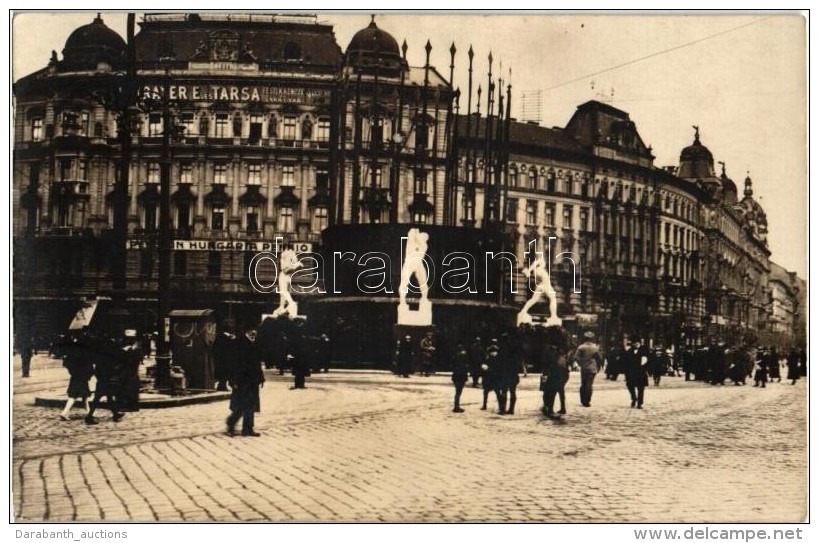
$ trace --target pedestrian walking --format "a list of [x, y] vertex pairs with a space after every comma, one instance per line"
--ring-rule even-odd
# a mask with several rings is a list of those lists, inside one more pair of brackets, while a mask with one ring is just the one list
[[520, 381], [519, 372], [521, 367], [522, 351], [516, 337], [509, 333], [504, 333], [502, 342], [500, 346], [499, 361], [499, 372], [497, 384], [497, 393], [499, 397], [499, 408], [498, 413], [502, 415], [514, 415], [516, 403], [516, 390]]
[[773, 382], [775, 378], [779, 383], [782, 380], [780, 370], [780, 358], [777, 352], [775, 347], [770, 350], [766, 362], [768, 366], [768, 374], [770, 382]]
[[257, 329], [250, 325], [239, 338], [237, 343], [236, 356], [230, 383], [232, 389], [230, 401], [230, 413], [226, 420], [227, 434], [231, 437], [235, 435], [235, 426], [240, 418], [242, 419], [242, 428], [241, 432], [243, 436], [257, 437], [261, 434], [255, 431], [255, 413], [260, 412], [260, 387], [263, 387], [265, 379], [262, 369], [262, 361], [257, 342]]
[[498, 380], [499, 366], [499, 359], [500, 347], [496, 338], [492, 338], [485, 352], [484, 362], [481, 366], [481, 379], [483, 395], [483, 402], [481, 410], [486, 410], [488, 399], [490, 392], [495, 392], [499, 407], [500, 409], [500, 399], [499, 392], [496, 386]]
[[757, 356], [754, 377], [754, 387], [758, 387], [765, 388], [768, 380], [768, 367], [767, 360], [768, 354], [762, 349]]
[[624, 358], [624, 369], [626, 380], [626, 384], [630, 395], [632, 408], [642, 409], [644, 401], [644, 390], [648, 383], [648, 349], [642, 346], [639, 338], [634, 337], [630, 338], [629, 347], [625, 353]]
[[460, 406], [460, 400], [463, 389], [468, 379], [469, 367], [470, 360], [468, 351], [463, 344], [459, 343], [456, 348], [453, 364], [452, 376], [451, 378], [455, 388], [454, 403], [453, 412], [458, 413], [465, 412]]
[[475, 339], [471, 345], [469, 350], [470, 364], [470, 374], [472, 381], [472, 387], [477, 388], [478, 387], [481, 374], [481, 366], [484, 360], [485, 350], [480, 336], [476, 336]]
[[306, 377], [311, 376], [310, 346], [311, 338], [304, 334], [299, 334], [294, 342], [289, 346], [289, 351], [288, 355], [292, 369], [292, 373], [294, 377], [294, 384], [291, 389], [306, 389]]
[[603, 363], [599, 345], [595, 341], [595, 334], [591, 331], [586, 331], [583, 336], [585, 341], [577, 348], [572, 358], [578, 363], [581, 373], [580, 400], [583, 407], [590, 407], [593, 390], [593, 382]]
[[421, 341], [420, 346], [422, 365], [422, 374], [427, 377], [434, 373], [434, 362], [436, 354], [436, 346], [432, 331], [427, 331]]
[[90, 353], [80, 346], [80, 340], [75, 336], [62, 340], [57, 348], [63, 359], [63, 365], [69, 373], [69, 384], [66, 392], [67, 400], [59, 418], [64, 421], [70, 420], [70, 412], [76, 401], [81, 401], [87, 415], [90, 411], [89, 399], [90, 393], [89, 382], [94, 372], [93, 364]]
[[795, 385], [800, 376], [799, 367], [799, 355], [795, 348], [788, 353], [787, 358], [787, 379], [790, 380], [792, 385]]
[[33, 350], [34, 340], [30, 337], [26, 337], [23, 341], [20, 352], [22, 363], [21, 374], [22, 372], [22, 378], [28, 378], [30, 374], [31, 361], [33, 356]]
[[123, 381], [123, 359], [120, 348], [113, 340], [105, 336], [94, 339], [91, 351], [95, 353], [94, 360], [94, 373], [96, 380], [94, 395], [89, 411], [84, 420], [86, 424], [91, 425], [99, 424], [94, 415], [101, 404], [102, 398], [106, 398], [106, 403], [112, 414], [112, 422], [119, 422], [124, 415], [120, 410], [119, 402]]
[[661, 378], [667, 369], [662, 346], [658, 346], [652, 351], [650, 351], [649, 358], [649, 363], [648, 370], [652, 377], [654, 386], [660, 386]]
[[[557, 415], [566, 414], [565, 395], [565, 385], [569, 375], [567, 355], [565, 342], [561, 341], [563, 334], [549, 334], [543, 347], [541, 355], [541, 365], [542, 369], [541, 382], [541, 390], [543, 394], [543, 406], [542, 411], [545, 416], [553, 418]], [[560, 410], [555, 414], [554, 407], [555, 397], [559, 395], [560, 399]]]
[[328, 373], [332, 354], [332, 348], [329, 336], [325, 332], [317, 339], [316, 352], [317, 362], [319, 371], [323, 371], [324, 373]]
[[414, 356], [414, 350], [412, 344], [412, 338], [408, 333], [399, 343], [397, 347], [397, 351], [396, 355], [397, 359], [397, 374], [404, 378], [410, 378], [412, 363]]

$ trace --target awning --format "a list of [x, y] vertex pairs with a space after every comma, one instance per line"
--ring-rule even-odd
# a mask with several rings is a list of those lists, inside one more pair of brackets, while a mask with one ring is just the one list
[[299, 206], [300, 200], [294, 193], [294, 187], [289, 186], [281, 187], [281, 193], [274, 198], [274, 202], [277, 207], [294, 207]]
[[171, 201], [177, 204], [182, 203], [187, 203], [189, 204], [195, 202], [196, 196], [192, 193], [190, 189], [190, 185], [186, 184], [180, 184], [178, 190], [171, 195]]
[[260, 187], [257, 185], [248, 185], [246, 192], [239, 197], [239, 204], [245, 206], [257, 206], [264, 205], [268, 199], [260, 193]]

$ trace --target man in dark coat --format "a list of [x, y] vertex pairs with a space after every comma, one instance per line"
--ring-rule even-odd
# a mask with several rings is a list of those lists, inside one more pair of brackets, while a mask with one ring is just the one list
[[483, 362], [485, 353], [485, 349], [482, 343], [480, 336], [476, 336], [475, 341], [471, 344], [469, 352], [470, 361], [470, 373], [472, 381], [472, 387], [477, 388], [478, 386], [481, 372], [481, 366]]
[[23, 340], [20, 352], [22, 361], [22, 366], [21, 370], [23, 378], [28, 378], [30, 373], [31, 360], [33, 356], [33, 338], [28, 337]]
[[481, 378], [483, 393], [483, 402], [481, 410], [486, 410], [488, 399], [490, 392], [494, 391], [500, 408], [501, 402], [499, 391], [497, 384], [499, 379], [500, 367], [500, 349], [497, 338], [493, 338], [490, 342], [486, 349], [485, 354], [484, 362], [481, 367]]
[[568, 370], [567, 365], [566, 353], [562, 353], [559, 345], [546, 344], [542, 350], [541, 359], [542, 375], [540, 388], [543, 393], [543, 406], [542, 411], [544, 415], [550, 418], [555, 417], [554, 404], [555, 398], [559, 393], [561, 396], [561, 409], [557, 414], [565, 414], [565, 394], [560, 394], [564, 389], [566, 383]]
[[227, 432], [231, 437], [235, 435], [235, 426], [239, 419], [242, 418], [242, 435], [256, 437], [260, 435], [254, 428], [255, 418], [255, 413], [260, 411], [260, 399], [259, 390], [263, 385], [265, 381], [261, 365], [262, 361], [258, 346], [256, 342], [256, 327], [250, 327], [239, 338], [236, 345], [236, 357], [230, 384], [232, 389], [230, 404], [230, 414], [226, 420]]
[[411, 337], [410, 335], [406, 335], [399, 343], [397, 349], [397, 372], [401, 377], [408, 378], [411, 371], [414, 354]]
[[453, 412], [458, 413], [465, 412], [460, 406], [460, 398], [464, 387], [468, 379], [469, 367], [470, 360], [469, 354], [463, 344], [458, 344], [453, 361], [452, 380], [455, 388], [454, 405]]
[[92, 402], [88, 413], [85, 418], [85, 423], [90, 425], [99, 424], [94, 417], [94, 413], [99, 406], [103, 397], [107, 398], [107, 403], [112, 413], [112, 421], [119, 422], [124, 415], [119, 410], [119, 400], [123, 382], [123, 360], [120, 348], [112, 339], [102, 336], [94, 338], [88, 335], [88, 339], [91, 343], [89, 351], [94, 353], [94, 373], [96, 377], [96, 385]]
[[630, 394], [632, 408], [636, 407], [641, 409], [644, 402], [644, 390], [648, 383], [648, 357], [649, 353], [648, 349], [642, 346], [639, 338], [634, 337], [629, 340], [629, 347], [624, 354], [623, 361], [624, 371], [626, 379], [626, 384]]
[[523, 360], [524, 356], [517, 336], [510, 334], [504, 334], [500, 350], [499, 385], [498, 383], [499, 395], [499, 409], [498, 413], [504, 415], [514, 415], [514, 411], [516, 403], [516, 390], [520, 380], [519, 373]]
[[313, 338], [305, 333], [299, 333], [289, 347], [288, 355], [291, 359], [292, 373], [294, 377], [294, 384], [291, 389], [306, 389], [305, 378], [311, 375], [311, 358]]
[[595, 341], [595, 336], [593, 332], [588, 331], [584, 333], [585, 341], [577, 348], [572, 358], [576, 361], [580, 368], [581, 376], [580, 396], [581, 404], [585, 407], [590, 407], [593, 390], [593, 382], [603, 363], [599, 345]]
[[796, 349], [794, 347], [787, 356], [787, 379], [792, 381], [791, 385], [795, 385], [800, 376], [799, 367], [799, 355]]

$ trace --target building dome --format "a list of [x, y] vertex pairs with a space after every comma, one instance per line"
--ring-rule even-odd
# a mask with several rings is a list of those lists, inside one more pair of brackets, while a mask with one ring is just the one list
[[349, 64], [358, 67], [368, 67], [377, 66], [382, 69], [397, 69], [405, 65], [397, 42], [394, 37], [377, 26], [373, 15], [373, 19], [367, 27], [357, 32], [353, 37], [346, 50], [346, 57]]
[[359, 52], [363, 55], [373, 55], [371, 54], [400, 56], [400, 51], [397, 41], [388, 33], [378, 28], [373, 17], [373, 21], [365, 28], [357, 32], [353, 37], [347, 49], [347, 54], [355, 57]]
[[124, 59], [127, 46], [122, 37], [104, 24], [102, 18], [98, 15], [91, 23], [78, 28], [70, 34], [63, 49], [64, 65], [69, 68], [78, 69], [96, 69], [99, 63], [103, 62], [113, 66], [118, 64]]
[[696, 126], [695, 138], [693, 144], [683, 149], [680, 156], [680, 166], [678, 172], [678, 177], [689, 179], [705, 179], [715, 177], [714, 172], [714, 163], [713, 156], [709, 149], [700, 143], [699, 130]]
[[720, 162], [722, 169], [720, 180], [722, 187], [722, 192], [725, 200], [731, 204], [736, 204], [738, 200], [738, 196], [737, 187], [734, 181], [732, 180], [726, 175], [724, 162]]

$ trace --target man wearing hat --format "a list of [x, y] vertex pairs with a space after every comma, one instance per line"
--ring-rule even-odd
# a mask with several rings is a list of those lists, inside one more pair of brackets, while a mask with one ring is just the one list
[[644, 390], [648, 383], [648, 357], [650, 352], [646, 347], [642, 346], [641, 341], [638, 337], [632, 336], [629, 340], [629, 344], [624, 356], [624, 368], [626, 380], [626, 384], [630, 394], [631, 400], [631, 408], [636, 407], [642, 409], [644, 398]]
[[226, 420], [227, 434], [231, 437], [235, 435], [235, 426], [239, 419], [242, 418], [242, 436], [257, 437], [261, 434], [254, 430], [255, 413], [260, 411], [260, 397], [259, 390], [263, 385], [265, 380], [262, 369], [262, 361], [257, 342], [257, 331], [255, 326], [250, 325], [246, 326], [240, 322], [237, 327], [245, 332], [238, 338], [236, 345], [236, 361], [233, 367], [231, 382], [230, 414]]
[[599, 346], [595, 341], [595, 337], [594, 333], [590, 331], [586, 331], [583, 336], [585, 341], [576, 349], [573, 357], [579, 366], [581, 373], [580, 400], [583, 407], [590, 407], [595, 376], [601, 369], [603, 362]]

